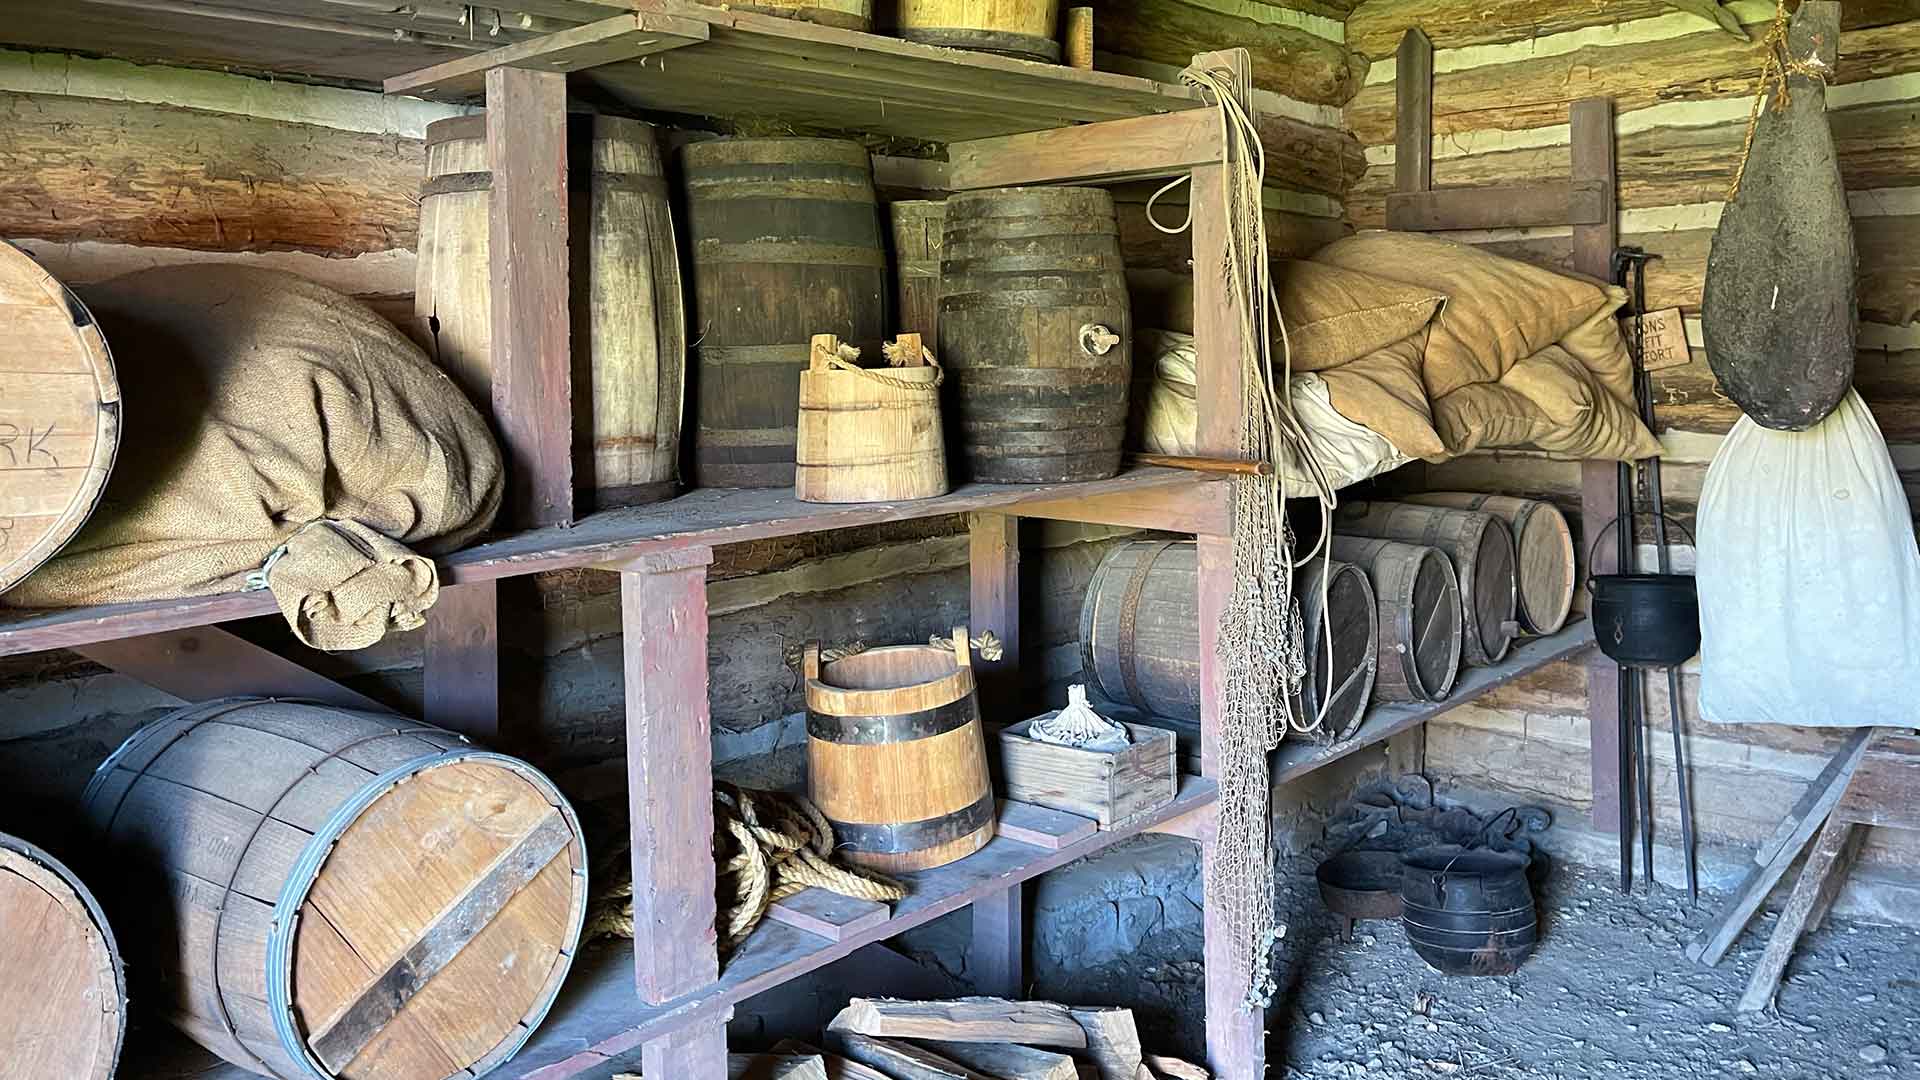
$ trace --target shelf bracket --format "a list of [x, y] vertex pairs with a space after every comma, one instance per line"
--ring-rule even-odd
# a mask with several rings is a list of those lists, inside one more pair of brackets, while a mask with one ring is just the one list
[[271, 696], [303, 698], [339, 707], [385, 713], [394, 710], [278, 654], [217, 627], [210, 626], [69, 646], [78, 654], [189, 703], [236, 696]]

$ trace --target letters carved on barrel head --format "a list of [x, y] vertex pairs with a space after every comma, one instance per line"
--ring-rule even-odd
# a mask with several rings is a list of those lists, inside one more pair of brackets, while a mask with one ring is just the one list
[[955, 194], [947, 201], [939, 315], [939, 357], [949, 370], [949, 448], [972, 480], [992, 483], [1052, 483], [1102, 479], [1118, 473], [1131, 377], [1132, 330], [1129, 300], [1112, 196], [1101, 188], [999, 188]]
[[889, 283], [883, 238], [868, 152], [857, 142], [805, 138], [732, 139], [695, 143], [683, 151], [693, 269], [693, 396], [696, 427], [692, 435], [691, 472], [696, 485], [726, 487], [785, 487], [794, 484], [800, 374], [809, 364], [810, 340], [828, 333], [874, 357], [887, 330]]

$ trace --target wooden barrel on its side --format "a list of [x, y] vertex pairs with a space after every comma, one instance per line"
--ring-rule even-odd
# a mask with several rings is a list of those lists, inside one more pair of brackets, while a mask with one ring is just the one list
[[389, 715], [283, 701], [232, 699], [182, 709], [137, 731], [98, 769], [84, 796], [86, 815], [123, 874], [109, 905], [148, 984], [141, 998], [206, 1048], [238, 1066], [286, 1080], [323, 1076], [433, 1078], [484, 1074], [508, 1060], [530, 1036], [554, 1000], [577, 946], [587, 902], [585, 854], [578, 821], [554, 786], [526, 763], [472, 747], [456, 735]]
[[1072, 482], [1107, 478], [1119, 471], [1132, 369], [1131, 311], [1112, 196], [1098, 188], [1041, 187], [982, 190], [955, 194], [946, 203], [937, 355], [949, 370], [950, 442], [973, 480], [998, 483]]
[[898, 0], [897, 33], [906, 40], [946, 47], [988, 52], [1049, 63], [1059, 63], [1062, 48], [1057, 40], [1060, 0]]
[[1460, 589], [1463, 633], [1462, 654], [1465, 664], [1487, 667], [1505, 657], [1518, 630], [1514, 542], [1510, 531], [1501, 519], [1484, 512], [1390, 502], [1361, 502], [1343, 505], [1336, 513], [1335, 527], [1339, 533], [1406, 542], [1440, 549], [1450, 560]]
[[877, 355], [886, 330], [890, 286], [868, 151], [855, 141], [804, 138], [736, 138], [694, 143], [683, 150], [693, 268], [695, 429], [692, 436], [691, 469], [696, 485], [726, 487], [782, 487], [794, 484], [799, 374], [807, 366], [812, 336], [829, 333], [869, 355]]
[[731, 0], [698, 0], [705, 5], [792, 18], [844, 29], [867, 31], [873, 27], [873, 0]]
[[[652, 126], [632, 119], [582, 115], [569, 119], [575, 161], [569, 169], [573, 391], [575, 476], [585, 508], [630, 505], [671, 497], [677, 490], [679, 442], [684, 391], [686, 330], [679, 261], [662, 163]], [[417, 258], [415, 309], [438, 363], [486, 415], [491, 415], [490, 188], [484, 115], [445, 119], [428, 125]]]
[[1552, 634], [1561, 628], [1569, 616], [1576, 588], [1575, 551], [1568, 522], [1557, 506], [1549, 502], [1519, 497], [1467, 492], [1433, 492], [1403, 496], [1405, 502], [1488, 512], [1506, 521], [1516, 543], [1518, 608], [1522, 624], [1534, 634]]
[[895, 268], [895, 298], [896, 322], [900, 332], [920, 334], [928, 345], [938, 344], [938, 313], [945, 206], [944, 201], [908, 200], [890, 203], [888, 207]]
[[0, 594], [52, 557], [73, 538], [98, 505], [114, 461], [121, 437], [120, 392], [108, 346], [83, 303], [22, 250], [0, 241]]
[[833, 825], [838, 853], [851, 862], [886, 872], [905, 872], [945, 865], [974, 853], [991, 840], [995, 827], [995, 808], [966, 627], [955, 628], [953, 650], [929, 645], [877, 648], [823, 663], [817, 642], [806, 649], [803, 659], [808, 713], [809, 790], [814, 801]]
[[0, 974], [0, 1077], [106, 1080], [114, 1076], [125, 1035], [127, 998], [119, 949], [101, 908], [84, 884], [58, 860], [23, 840], [0, 833]]
[[[795, 494], [799, 501], [841, 503], [917, 499], [942, 495], [949, 489], [939, 409], [940, 367], [918, 362], [908, 366], [874, 368], [831, 366], [837, 340], [825, 335], [814, 341], [811, 369], [801, 373]], [[903, 335], [903, 345], [916, 354], [925, 352], [916, 335]]]
[[1443, 700], [1452, 688], [1459, 668], [1462, 648], [1462, 610], [1458, 583], [1448, 558], [1437, 549], [1394, 541], [1336, 535], [1331, 539], [1333, 557], [1365, 568], [1378, 602], [1378, 671], [1374, 692], [1379, 700], [1391, 702], [1429, 702]]
[[1080, 618], [1080, 639], [1084, 680], [1102, 697], [1152, 715], [1196, 723], [1200, 718], [1197, 547], [1192, 541], [1143, 540], [1117, 545], [1103, 558], [1090, 579]]
[[1378, 632], [1375, 595], [1363, 570], [1346, 562], [1315, 559], [1299, 573], [1294, 591], [1301, 610], [1304, 634], [1305, 674], [1295, 708], [1296, 719], [1336, 742], [1349, 737], [1360, 727], [1372, 698], [1376, 677], [1376, 655]]

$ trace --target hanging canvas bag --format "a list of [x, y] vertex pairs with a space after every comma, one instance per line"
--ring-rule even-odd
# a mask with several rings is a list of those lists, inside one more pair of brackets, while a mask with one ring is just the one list
[[1773, 431], [1743, 417], [1729, 434], [1708, 471], [1699, 504], [1697, 578], [1702, 626], [1700, 707], [1703, 718], [1716, 723], [1766, 723], [1824, 727], [1911, 726], [1920, 692], [1920, 562], [1907, 501], [1879, 428], [1857, 392], [1849, 391], [1825, 421], [1805, 432]]

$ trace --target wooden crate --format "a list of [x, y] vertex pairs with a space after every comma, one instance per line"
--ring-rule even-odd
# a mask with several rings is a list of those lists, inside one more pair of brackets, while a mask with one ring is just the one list
[[1037, 742], [1025, 734], [1035, 718], [1005, 728], [1000, 734], [1000, 760], [1004, 797], [1092, 818], [1104, 829], [1171, 802], [1177, 786], [1174, 732], [1126, 722], [1133, 743], [1121, 751], [1099, 751]]

